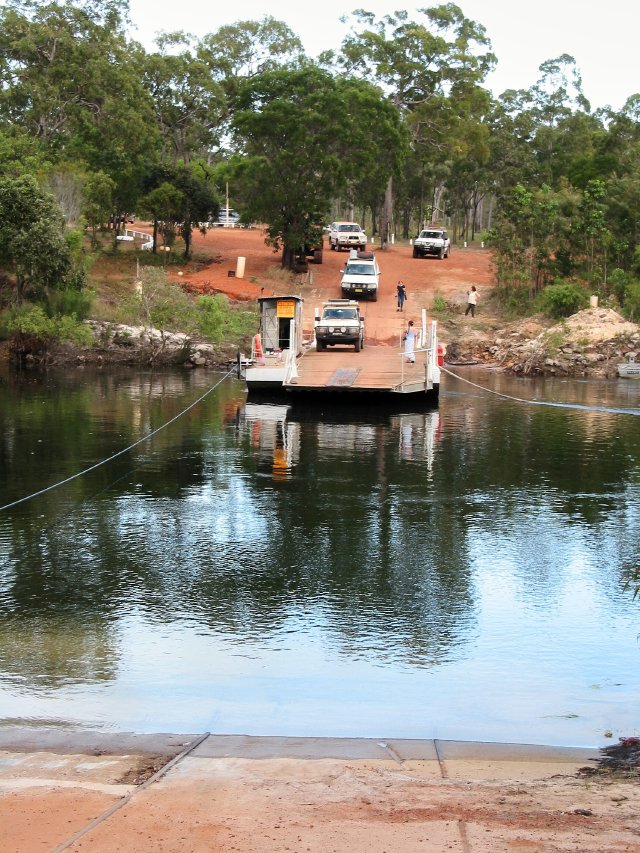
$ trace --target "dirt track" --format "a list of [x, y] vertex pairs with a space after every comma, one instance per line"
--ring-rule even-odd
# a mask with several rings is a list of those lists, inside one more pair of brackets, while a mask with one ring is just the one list
[[[330, 251], [326, 243], [322, 264], [309, 264], [310, 282], [304, 274], [289, 277], [280, 270], [279, 257], [264, 242], [264, 234], [259, 229], [214, 229], [205, 235], [194, 234], [194, 252], [199, 256], [209, 255], [212, 259], [211, 265], [196, 272], [186, 266], [181, 277], [174, 271], [172, 277], [194, 292], [221, 292], [233, 299], [250, 300], [272, 293], [298, 293], [305, 298], [305, 326], [311, 330], [314, 306], [326, 299], [340, 296], [340, 272], [348, 256], [347, 252]], [[475, 283], [480, 295], [480, 313], [482, 313], [482, 299], [492, 285], [491, 257], [489, 251], [453, 247], [450, 258], [443, 261], [435, 258], [413, 259], [410, 246], [396, 245], [377, 253], [382, 274], [378, 302], [364, 302], [368, 344], [395, 342], [408, 319], [417, 319], [422, 308], [430, 309], [435, 295], [440, 293], [447, 301], [466, 304], [466, 291]], [[396, 283], [402, 279], [408, 292], [404, 315], [399, 315], [396, 309]], [[235, 272], [238, 256], [246, 259], [244, 279], [229, 277], [229, 271]], [[375, 244], [368, 249], [376, 250]]]

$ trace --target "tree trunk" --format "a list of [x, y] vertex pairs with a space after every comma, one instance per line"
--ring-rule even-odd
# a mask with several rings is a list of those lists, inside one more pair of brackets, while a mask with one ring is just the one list
[[292, 248], [287, 246], [283, 246], [282, 253], [281, 266], [283, 269], [292, 270], [294, 265], [295, 253]]
[[392, 177], [389, 178], [385, 194], [381, 225], [381, 247], [384, 251], [389, 244], [390, 236], [391, 218], [393, 206], [393, 194]]
[[189, 260], [191, 252], [192, 236], [192, 226], [190, 221], [186, 221], [183, 230], [183, 235], [185, 246], [184, 256], [185, 260]]

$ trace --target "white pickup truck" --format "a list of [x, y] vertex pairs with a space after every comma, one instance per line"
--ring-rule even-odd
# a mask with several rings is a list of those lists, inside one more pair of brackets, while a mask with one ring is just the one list
[[358, 303], [352, 300], [335, 299], [323, 303], [320, 315], [315, 317], [315, 328], [316, 350], [320, 352], [326, 349], [327, 345], [342, 344], [354, 345], [355, 352], [359, 352], [364, 345], [364, 318], [361, 314]]
[[368, 252], [357, 252], [353, 251], [342, 272], [341, 290], [343, 297], [358, 297], [367, 298], [373, 301], [377, 301], [380, 275], [380, 270], [374, 253]]
[[360, 225], [354, 222], [341, 221], [331, 223], [329, 230], [329, 241], [330, 249], [339, 251], [344, 248], [349, 249], [353, 248], [363, 251], [366, 249], [367, 241], [367, 237]]
[[423, 257], [430, 255], [436, 256], [441, 259], [449, 257], [450, 251], [450, 240], [445, 229], [437, 227], [429, 227], [422, 230], [414, 241], [413, 252], [413, 258]]

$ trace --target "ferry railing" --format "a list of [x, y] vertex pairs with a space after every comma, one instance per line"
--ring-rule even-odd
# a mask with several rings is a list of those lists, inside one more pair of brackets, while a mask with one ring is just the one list
[[[427, 326], [426, 310], [422, 308], [422, 321], [418, 336], [418, 344], [413, 351], [414, 357], [421, 353], [425, 353], [424, 366], [424, 382], [425, 390], [432, 390], [434, 375], [437, 360], [437, 323], [433, 321]], [[405, 369], [407, 362], [404, 346], [403, 335], [401, 335], [400, 344], [400, 352], [401, 364], [399, 390], [405, 386]], [[418, 374], [412, 371], [411, 375], [407, 374], [407, 381], [415, 380]]]

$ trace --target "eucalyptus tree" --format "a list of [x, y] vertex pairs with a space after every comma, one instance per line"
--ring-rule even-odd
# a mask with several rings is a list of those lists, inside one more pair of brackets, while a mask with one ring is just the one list
[[246, 81], [239, 89], [232, 122], [235, 141], [240, 153], [231, 161], [229, 173], [235, 178], [246, 214], [254, 220], [267, 223], [267, 241], [277, 250], [282, 249], [282, 265], [291, 269], [297, 249], [316, 238], [318, 228], [329, 216], [331, 201], [345, 184], [364, 174], [376, 175], [381, 189], [397, 164], [404, 140], [397, 110], [370, 84], [333, 75], [312, 64], [301, 67], [266, 72]]
[[[372, 13], [361, 10], [351, 15], [352, 30], [343, 42], [337, 63], [347, 71], [380, 84], [404, 118], [411, 137], [411, 143], [422, 164], [421, 175], [443, 176], [444, 166], [457, 156], [465, 154], [459, 148], [460, 140], [474, 133], [473, 127], [483, 120], [489, 101], [477, 90], [495, 62], [484, 27], [466, 17], [457, 5], [450, 3], [420, 10], [421, 20], [412, 20], [406, 11], [399, 11], [377, 20]], [[442, 180], [430, 187], [430, 209], [442, 213]], [[419, 218], [425, 214], [421, 208]]]
[[[162, 138], [165, 159], [188, 166], [193, 157], [205, 154], [217, 145], [222, 124], [226, 111], [225, 93], [220, 83], [213, 78], [209, 67], [197, 54], [197, 42], [183, 33], [162, 34], [157, 40], [158, 51], [147, 56], [144, 62], [144, 82], [152, 101], [157, 124]], [[175, 52], [176, 48], [182, 48], [179, 52]]]
[[141, 48], [126, 37], [128, 3], [103, 0], [64, 2], [42, 2], [34, 0], [7, 0], [0, 10], [0, 125], [20, 127], [36, 140], [50, 161], [82, 162], [89, 171], [103, 171], [115, 181], [115, 205], [124, 211], [133, 202], [144, 161], [151, 157], [157, 146], [157, 133], [149, 97], [142, 84]]
[[213, 183], [199, 168], [197, 163], [191, 166], [167, 164], [154, 165], [145, 178], [144, 193], [140, 199], [140, 209], [142, 213], [150, 216], [154, 223], [154, 252], [156, 248], [158, 230], [162, 232], [166, 244], [171, 245], [178, 234], [183, 238], [185, 247], [184, 254], [185, 260], [191, 256], [192, 233], [194, 229], [204, 229], [209, 220], [219, 212], [219, 200]]

